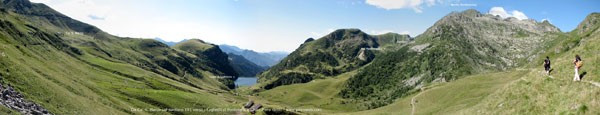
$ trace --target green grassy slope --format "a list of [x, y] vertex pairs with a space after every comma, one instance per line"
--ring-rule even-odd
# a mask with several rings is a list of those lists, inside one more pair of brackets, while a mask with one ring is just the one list
[[264, 66], [260, 66], [250, 61], [243, 57], [243, 56], [231, 53], [228, 54], [230, 64], [234, 69], [236, 71], [240, 74], [240, 76], [254, 77], [255, 76], [259, 73], [269, 68], [269, 67]]
[[259, 74], [259, 81], [263, 84], [265, 89], [270, 89], [278, 86], [299, 83], [304, 83], [314, 79], [317, 79], [330, 77], [354, 70], [370, 62], [378, 51], [364, 48], [379, 48], [383, 46], [390, 48], [395, 48], [388, 46], [393, 46], [397, 44], [396, 41], [400, 41], [409, 40], [410, 36], [390, 33], [382, 35], [369, 35], [358, 29], [339, 29], [319, 39], [313, 40], [309, 39], [293, 52], [285, 58], [278, 64]]
[[454, 12], [449, 14], [441, 19], [421, 35], [417, 36], [414, 41], [406, 45], [402, 45], [397, 50], [389, 51], [375, 57], [371, 64], [357, 73], [354, 77], [350, 78], [340, 94], [344, 98], [357, 100], [359, 103], [368, 108], [377, 108], [393, 102], [396, 98], [405, 96], [410, 89], [417, 88], [432, 82], [439, 82], [456, 80], [464, 76], [481, 73], [502, 71], [521, 66], [537, 57], [543, 50], [544, 44], [556, 39], [561, 33], [554, 26], [529, 20], [502, 20], [490, 15], [485, 15], [473, 10], [466, 10], [461, 12]]
[[[236, 85], [232, 82], [235, 81], [239, 75], [230, 64], [227, 54], [221, 51], [218, 45], [208, 44], [201, 40], [197, 39], [192, 39], [179, 43], [172, 47], [176, 49], [192, 54], [195, 57], [189, 65], [193, 68], [204, 70], [208, 70], [210, 72], [220, 76], [228, 76], [219, 80], [230, 88], [233, 89]], [[178, 61], [188, 61], [184, 59], [185, 60], [175, 60]]]
[[513, 72], [503, 72], [466, 76], [466, 77], [452, 82], [431, 84], [431, 85], [424, 88], [426, 90], [414, 93], [403, 98], [397, 99], [394, 103], [375, 109], [357, 112], [348, 114], [392, 114], [403, 113], [410, 114], [412, 110], [411, 101], [418, 93], [423, 93], [414, 99], [416, 102], [415, 114], [448, 114], [466, 108], [472, 107], [489, 95], [499, 89], [503, 88], [505, 84], [518, 80], [519, 77], [528, 72], [524, 71], [515, 71]]
[[[599, 75], [595, 70], [600, 66], [596, 64], [599, 58], [596, 52], [600, 50], [597, 45], [600, 38], [600, 31], [598, 31], [598, 25], [581, 25], [587, 22], [599, 22], [589, 19], [597, 19], [599, 15], [593, 12], [580, 26], [595, 27], [584, 32], [578, 33], [579, 29], [573, 31], [565, 34], [558, 35], [560, 37], [547, 43], [548, 46], [544, 48], [545, 52], [542, 56], [547, 55], [551, 57], [553, 71], [551, 75], [546, 75], [541, 66], [543, 57], [539, 57], [520, 68], [496, 73], [486, 73], [469, 76], [452, 82], [444, 83], [432, 86], [427, 86], [425, 91], [421, 91], [419, 95], [412, 94], [397, 100], [392, 104], [379, 108], [371, 110], [357, 112], [352, 114], [384, 114], [411, 113], [412, 109], [411, 102], [411, 98], [416, 101], [414, 113], [417, 114], [596, 114], [600, 113], [597, 109], [592, 109], [599, 107], [600, 86], [596, 86], [593, 82], [600, 82]], [[581, 55], [586, 65], [581, 69], [581, 73], [586, 72], [582, 82], [573, 82], [573, 66], [572, 62], [575, 54]]]
[[[196, 64], [197, 61], [206, 61], [189, 53], [173, 49], [155, 40], [120, 38], [101, 32], [86, 31], [81, 33], [69, 26], [56, 26], [60, 23], [49, 23], [45, 17], [14, 13], [11, 11], [21, 11], [17, 9], [6, 10], [6, 3], [28, 1], [3, 1], [0, 19], [0, 71], [0, 76], [2, 84], [9, 84], [24, 95], [26, 99], [40, 104], [51, 112], [57, 114], [229, 114], [233, 112], [190, 112], [170, 111], [166, 112], [132, 111], [132, 108], [200, 108], [235, 107], [233, 103], [234, 99], [224, 84], [215, 79], [207, 76], [227, 75], [228, 73], [207, 64]], [[20, 5], [29, 5], [38, 7], [43, 4], [29, 4], [23, 3]], [[3, 109], [2, 113], [12, 113]], [[57, 22], [66, 21], [59, 18]]]
[[[377, 58], [371, 63], [349, 74], [341, 74], [340, 76], [316, 80], [307, 83], [282, 86], [256, 94], [256, 100], [269, 100], [274, 104], [279, 105], [283, 108], [317, 108], [322, 109], [321, 114], [411, 114], [414, 106], [414, 114], [596, 114], [600, 112], [593, 108], [598, 108], [600, 87], [593, 84], [595, 82], [600, 82], [599, 74], [595, 71], [600, 66], [596, 64], [600, 58], [597, 53], [600, 49], [597, 45], [600, 36], [596, 20], [588, 20], [597, 18], [597, 13], [593, 13], [584, 21], [586, 25], [578, 26], [589, 28], [585, 31], [578, 34], [579, 28], [569, 33], [551, 32], [538, 35], [528, 35], [530, 36], [545, 37], [538, 48], [530, 49], [535, 56], [524, 58], [512, 63], [517, 64], [512, 66], [513, 69], [503, 69], [491, 71], [473, 71], [472, 75], [457, 75], [458, 79], [448, 82], [426, 84], [422, 86], [424, 90], [416, 89], [407, 90], [401, 98], [393, 99], [391, 104], [365, 111], [369, 107], [356, 103], [340, 103], [344, 102], [355, 102], [356, 100], [342, 98], [330, 93], [343, 92], [339, 85], [344, 86], [349, 81], [366, 72], [373, 72], [383, 74], [395, 72], [378, 72], [374, 69], [369, 69], [369, 66], [382, 68], [386, 66], [373, 66], [378, 64]], [[584, 66], [580, 73], [586, 72], [582, 82], [571, 82], [573, 75], [573, 57], [576, 53], [581, 55], [584, 61]], [[545, 55], [550, 56], [553, 62], [553, 73], [549, 76], [543, 74], [542, 61]], [[332, 109], [330, 103], [338, 103], [344, 106]], [[394, 57], [400, 57], [411, 54], [404, 52]], [[375, 80], [380, 79], [372, 77], [361, 81]], [[381, 57], [395, 53], [385, 52]], [[514, 32], [516, 38], [523, 37]], [[524, 54], [528, 52], [517, 52], [510, 53]], [[549, 25], [546, 21], [538, 24]], [[382, 60], [382, 64], [391, 62]], [[347, 81], [339, 82], [347, 77]], [[422, 41], [415, 41], [421, 44]], [[495, 47], [493, 44], [488, 47]]]
[[[505, 88], [493, 94], [493, 99], [489, 99], [479, 104], [474, 108], [465, 110], [465, 112], [470, 112], [478, 110], [484, 110], [488, 113], [511, 113], [534, 114], [596, 114], [600, 113], [596, 108], [600, 108], [600, 86], [595, 85], [594, 83], [600, 82], [600, 74], [597, 70], [600, 66], [598, 62], [600, 59], [597, 52], [600, 48], [597, 44], [600, 44], [600, 32], [598, 28], [600, 27], [600, 15], [597, 13], [592, 13], [576, 29], [568, 33], [569, 36], [552, 48], [549, 48], [548, 54], [553, 62], [553, 71], [551, 75], [547, 76], [539, 73], [542, 69], [537, 69], [528, 76], [524, 76], [526, 79], [517, 83], [510, 84]], [[585, 65], [580, 69], [580, 74], [586, 73], [583, 77], [583, 81], [573, 83], [574, 69], [572, 62], [576, 54], [580, 54]], [[539, 63], [532, 63], [531, 67], [539, 66]], [[581, 27], [587, 27], [584, 31]], [[540, 58], [539, 60], [535, 62], [541, 62]], [[499, 107], [502, 103], [503, 107]]]
[[264, 91], [256, 94], [256, 97], [264, 100], [268, 100], [274, 102], [281, 103], [291, 108], [319, 108], [323, 110], [318, 112], [312, 112], [314, 113], [326, 113], [346, 111], [353, 111], [358, 110], [357, 106], [350, 104], [344, 104], [347, 100], [340, 98], [337, 94], [342, 86], [343, 82], [347, 80], [351, 76], [356, 72], [348, 72], [331, 78], [322, 79], [314, 80], [308, 83], [288, 85], [274, 88], [274, 89]]

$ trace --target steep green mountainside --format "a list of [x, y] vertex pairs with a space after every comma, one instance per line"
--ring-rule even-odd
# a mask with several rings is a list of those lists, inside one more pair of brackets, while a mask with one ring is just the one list
[[13, 12], [24, 16], [28, 18], [32, 22], [36, 25], [41, 25], [53, 30], [62, 30], [67, 29], [86, 34], [90, 34], [103, 33], [101, 30], [95, 27], [73, 19], [57, 12], [49, 7], [45, 5], [37, 3], [32, 3], [27, 0], [3, 0], [0, 4], [1, 7], [5, 8], [5, 10]]
[[196, 56], [197, 60], [192, 60], [193, 63], [190, 64], [190, 66], [199, 66], [204, 70], [208, 70], [212, 73], [216, 73], [216, 75], [224, 75], [230, 77], [227, 79], [221, 79], [223, 83], [228, 84], [229, 88], [233, 88], [231, 85], [235, 79], [237, 79], [238, 74], [231, 65], [226, 54], [219, 49], [217, 45], [208, 44], [203, 41], [196, 39], [189, 40], [180, 43], [172, 47], [183, 51], [187, 52]]
[[256, 64], [248, 60], [242, 56], [231, 53], [228, 54], [230, 63], [234, 69], [235, 70], [242, 76], [254, 77], [255, 76], [259, 73], [267, 69], [268, 69], [268, 67], [256, 65]]
[[[410, 88], [390, 104], [385, 104], [380, 107], [364, 105], [363, 99], [369, 102], [368, 98], [345, 98], [337, 92], [343, 92], [348, 82], [376, 64], [377, 60], [393, 52], [377, 55], [373, 62], [351, 72], [347, 72], [335, 77], [314, 80], [307, 83], [282, 86], [260, 92], [256, 98], [281, 103], [289, 108], [321, 108], [320, 114], [355, 114], [359, 115], [372, 114], [456, 114], [462, 115], [467, 114], [596, 114], [600, 112], [596, 108], [600, 107], [600, 76], [596, 70], [600, 67], [597, 63], [600, 59], [598, 54], [600, 38], [599, 26], [584, 22], [595, 22], [589, 17], [578, 26], [587, 26], [596, 29], [590, 29], [578, 34], [578, 29], [565, 33], [550, 32], [546, 34], [556, 36], [546, 41], [532, 59], [519, 65], [502, 70], [489, 70], [484, 72], [470, 73], [473, 75], [463, 75], [449, 82], [437, 82], [425, 83], [417, 88]], [[579, 74], [583, 76], [583, 82], [573, 82], [573, 60], [576, 53], [582, 57], [584, 64]], [[551, 75], [546, 75], [541, 65], [546, 55], [552, 60], [552, 71]], [[373, 81], [382, 84], [386, 83], [381, 81]], [[547, 21], [540, 24], [548, 25]], [[594, 13], [587, 17], [598, 14]], [[399, 53], [394, 55], [401, 56]], [[314, 114], [310, 112], [306, 114]]]
[[[31, 3], [26, 0], [0, 0], [0, 83], [14, 87], [27, 100], [41, 105], [54, 114], [237, 114], [231, 111], [201, 112], [179, 111], [143, 111], [135, 109], [153, 108], [157, 109], [208, 108], [238, 108], [249, 99], [261, 104], [267, 109], [311, 108], [322, 110], [314, 112], [296, 111], [285, 111], [292, 114], [403, 114], [598, 114], [600, 105], [600, 75], [596, 70], [600, 69], [598, 52], [600, 48], [600, 14], [592, 13], [574, 31], [563, 33], [547, 21], [521, 20], [482, 14], [474, 10], [451, 13], [437, 22], [424, 33], [416, 37], [391, 33], [379, 35], [369, 35], [357, 29], [339, 29], [319, 39], [308, 39], [295, 51], [268, 70], [258, 74], [260, 84], [243, 88], [231, 89], [236, 76], [252, 74], [244, 72], [258, 72], [247, 68], [259, 66], [244, 59], [243, 55], [227, 54], [218, 46], [196, 39], [185, 41], [171, 47], [156, 40], [127, 38], [110, 35], [93, 26], [72, 19], [57, 12], [42, 4]], [[580, 72], [583, 82], [573, 82], [573, 57], [577, 53], [583, 58], [584, 65]], [[544, 56], [551, 56], [553, 70], [551, 75], [544, 75], [540, 66]], [[14, 110], [0, 106], [0, 114], [15, 114]], [[257, 114], [268, 114], [260, 110]]]
[[[593, 13], [589, 15], [588, 15], [572, 32], [575, 34], [584, 34], [586, 32], [596, 32], [597, 30], [597, 29], [600, 24], [600, 13]], [[591, 30], [596, 30], [596, 31], [589, 31]]]
[[532, 20], [517, 20], [513, 18], [504, 19], [494, 16], [488, 15], [484, 15], [474, 10], [467, 10], [462, 12], [454, 12], [442, 18], [421, 35], [415, 38], [414, 42], [395, 51], [391, 51], [376, 57], [370, 65], [361, 70], [353, 77], [349, 79], [346, 85], [339, 94], [345, 98], [355, 99], [369, 108], [379, 107], [393, 102], [395, 99], [404, 95], [411, 89], [418, 88], [427, 83], [434, 82], [442, 82], [454, 80], [466, 75], [472, 74], [505, 70], [516, 67], [533, 60], [540, 54], [546, 43], [555, 39], [562, 33], [554, 26], [536, 22]]
[[304, 83], [315, 79], [331, 77], [342, 73], [351, 71], [368, 63], [375, 57], [375, 53], [381, 51], [380, 46], [393, 46], [393, 44], [398, 44], [396, 41], [408, 40], [410, 37], [406, 35], [395, 35], [391, 34], [378, 36], [369, 35], [358, 29], [339, 29], [317, 40], [309, 39], [293, 52], [285, 58], [278, 64], [270, 68], [259, 75], [259, 82], [263, 83], [265, 89], [270, 89], [278, 86], [299, 83]]
[[[210, 76], [234, 76], [238, 75], [229, 64], [220, 64], [228, 61], [227, 55], [220, 51], [218, 47], [207, 44], [201, 46], [212, 46], [212, 48], [179, 50], [171, 48], [166, 45], [155, 40], [145, 39], [122, 38], [110, 35], [94, 27], [67, 17], [42, 4], [29, 2], [25, 0], [2, 0], [0, 6], [0, 76], [2, 84], [10, 85], [23, 94], [27, 100], [40, 104], [54, 114], [80, 114], [84, 113], [105, 114], [185, 114], [189, 112], [175, 111], [132, 111], [132, 108], [201, 108], [232, 107], [232, 99], [228, 90], [234, 87], [233, 81], [236, 77], [226, 78], [214, 78]], [[226, 112], [205, 112], [205, 114], [233, 114]]]
[[[589, 22], [599, 22], [598, 13], [591, 13], [584, 21], [580, 23], [578, 27], [589, 27], [590, 29], [582, 30], [578, 28], [570, 32], [560, 35], [558, 39], [545, 44], [549, 46], [543, 49], [543, 53], [533, 60], [518, 68], [501, 72], [485, 73], [473, 75], [455, 81], [426, 86], [423, 90], [418, 93], [401, 98], [392, 104], [375, 109], [353, 113], [351, 114], [376, 114], [399, 113], [430, 114], [546, 114], [596, 114], [600, 113], [596, 108], [600, 108], [600, 74], [596, 71], [599, 67], [600, 56], [596, 52], [600, 50], [600, 33], [599, 29], [600, 26]], [[574, 70], [574, 64], [572, 63], [575, 55], [581, 55], [584, 64], [579, 73], [583, 81], [573, 82]], [[552, 63], [552, 72], [548, 76], [541, 65], [546, 56], [549, 56]]]
[[384, 33], [386, 34], [377, 35], [373, 35], [374, 38], [377, 38], [377, 43], [381, 44], [380, 45], [379, 48], [386, 49], [398, 49], [402, 46], [408, 44], [415, 39], [413, 38], [408, 35], [399, 34], [395, 33]]
[[[465, 113], [480, 110], [486, 110], [486, 113], [511, 113], [534, 114], [552, 114], [556, 113], [565, 114], [596, 114], [600, 113], [596, 108], [600, 108], [600, 77], [600, 73], [596, 70], [600, 69], [600, 57], [597, 52], [600, 51], [600, 23], [600, 13], [592, 13], [586, 17], [586, 19], [579, 24], [577, 28], [570, 32], [566, 33], [565, 37], [561, 37], [561, 40], [554, 42], [550, 47], [546, 49], [545, 55], [549, 56], [552, 61], [552, 66], [553, 72], [549, 75], [543, 75], [543, 69], [539, 64], [545, 59], [541, 57], [530, 63], [524, 67], [534, 68], [529, 75], [523, 76], [523, 80], [510, 84], [506, 87], [494, 93], [487, 99], [478, 104], [472, 108], [464, 110]], [[580, 55], [585, 65], [579, 71], [579, 75], [583, 80], [578, 82], [573, 82], [574, 73], [574, 66], [573, 61], [576, 55]], [[500, 104], [508, 106], [500, 108]]]
[[[213, 73], [219, 75], [237, 76], [237, 73], [230, 70], [219, 70], [214, 68], [221, 68], [208, 65], [204, 65], [190, 64], [197, 60], [201, 59], [185, 52], [175, 50], [155, 40], [144, 39], [146, 40], [124, 38], [120, 38], [106, 33], [93, 26], [77, 21], [57, 12], [43, 4], [30, 3], [28, 0], [7, 0], [2, 2], [2, 7], [9, 11], [13, 11], [20, 14], [33, 25], [39, 25], [52, 31], [58, 36], [63, 38], [67, 43], [79, 48], [90, 52], [90, 54], [112, 61], [128, 63], [139, 67], [168, 77], [172, 79], [180, 79], [176, 76], [183, 76], [192, 77], [213, 76], [211, 75], [204, 75], [203, 71], [209, 71], [207, 73]], [[223, 79], [223, 83], [230, 88], [234, 88], [233, 79]]]

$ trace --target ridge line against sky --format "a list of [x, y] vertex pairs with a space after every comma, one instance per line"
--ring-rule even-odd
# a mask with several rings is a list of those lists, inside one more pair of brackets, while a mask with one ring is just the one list
[[52, 8], [68, 16], [95, 26], [111, 34], [124, 37], [145, 38], [159, 38], [169, 41], [179, 41], [184, 39], [197, 38], [211, 43], [232, 45], [261, 52], [278, 51], [285, 51], [290, 52], [294, 50], [309, 37], [319, 38], [337, 29], [346, 28], [358, 28], [370, 34], [380, 34], [391, 32], [415, 36], [420, 34], [444, 16], [453, 11], [462, 11], [468, 9], [475, 9], [483, 13], [488, 13], [505, 17], [514, 17], [520, 19], [548, 20], [564, 32], [571, 31], [589, 14], [593, 12], [600, 12], [600, 1], [588, 0], [573, 0], [569, 1], [549, 0], [524, 1], [506, 0], [477, 1], [473, 0], [279, 0], [275, 1], [259, 0], [148, 0], [141, 1], [127, 0], [30, 0], [34, 2], [47, 4]]

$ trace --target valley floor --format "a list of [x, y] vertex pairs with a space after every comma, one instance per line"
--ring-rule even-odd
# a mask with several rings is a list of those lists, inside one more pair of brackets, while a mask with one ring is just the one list
[[600, 113], [600, 111], [591, 108], [600, 108], [600, 87], [597, 86], [597, 81], [584, 78], [582, 82], [572, 82], [572, 75], [567, 71], [554, 73], [549, 76], [544, 73], [542, 68], [533, 68], [529, 69], [517, 69], [504, 72], [488, 73], [473, 75], [451, 82], [429, 84], [423, 90], [396, 100], [397, 101], [386, 106], [374, 109], [361, 111], [355, 111], [361, 107], [351, 104], [341, 104], [342, 101], [348, 101], [334, 95], [339, 91], [340, 86], [349, 76], [344, 74], [334, 78], [323, 79], [303, 84], [298, 84], [279, 87], [256, 94], [249, 98], [260, 102], [270, 104], [282, 108], [310, 108], [319, 109], [322, 111], [308, 112], [296, 112], [302, 114], [354, 114], [358, 115], [371, 114], [571, 114]]

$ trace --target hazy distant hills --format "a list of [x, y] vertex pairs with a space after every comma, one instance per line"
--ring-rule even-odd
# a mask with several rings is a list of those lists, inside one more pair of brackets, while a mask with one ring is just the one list
[[[279, 62], [283, 57], [287, 56], [287, 52], [274, 52], [262, 53], [256, 52], [251, 50], [241, 49], [235, 46], [225, 45], [219, 45], [219, 48], [228, 55], [229, 62], [234, 69], [238, 72], [240, 76], [252, 77], [270, 67], [269, 63], [270, 64], [275, 64]], [[163, 40], [159, 38], [154, 39], [171, 46], [175, 46], [182, 43], [189, 41], [191, 39], [185, 39], [181, 41], [177, 42], [171, 42]]]
[[487, 72], [501, 71], [522, 65], [538, 57], [547, 42], [557, 38], [561, 31], [547, 22], [537, 22], [533, 20], [519, 20], [515, 18], [509, 18], [503, 19], [499, 17], [480, 13], [474, 10], [466, 10], [462, 12], [453, 12], [444, 17], [437, 22], [424, 33], [414, 38], [391, 33], [380, 35], [369, 35], [357, 29], [340, 29], [314, 41], [309, 40], [279, 63], [261, 74], [259, 82], [263, 83], [265, 89], [269, 89], [283, 85], [308, 82], [314, 79], [321, 79], [334, 76], [360, 68], [356, 74], [347, 81], [339, 94], [342, 98], [355, 99], [369, 109], [385, 105], [402, 96], [408, 91], [430, 82], [452, 81], [466, 75]]
[[[261, 53], [228, 45], [214, 45], [196, 38], [179, 42], [168, 42], [157, 39], [138, 39], [111, 35], [93, 26], [70, 18], [43, 4], [30, 2], [26, 0], [0, 0], [0, 83], [2, 84], [0, 114], [40, 114], [25, 111], [38, 104], [53, 114], [236, 114], [236, 111], [160, 111], [164, 109], [191, 108], [205, 109], [210, 108], [237, 109], [250, 99], [268, 109], [308, 108], [322, 110], [317, 112], [281, 111], [274, 113], [259, 110], [259, 114], [414, 114], [600, 114], [600, 75], [600, 54], [600, 13], [591, 13], [573, 31], [563, 32], [547, 21], [539, 22], [529, 19], [503, 18], [470, 10], [449, 13], [420, 35], [414, 36], [391, 33], [379, 35], [369, 35], [359, 29], [339, 29], [317, 39], [309, 38], [290, 54], [283, 52]], [[235, 89], [234, 82], [238, 76], [254, 76], [259, 77], [259, 84]], [[573, 60], [575, 55], [580, 55], [585, 63], [579, 74], [584, 80], [573, 82]], [[540, 63], [548, 55], [552, 61], [552, 73], [548, 75], [544, 73]], [[135, 108], [161, 108], [156, 111], [134, 111]]]
[[226, 45], [227, 44], [223, 44], [218, 46], [224, 51], [222, 52], [230, 53], [243, 56], [243, 57], [252, 62], [256, 64], [256, 65], [270, 67], [278, 63], [290, 53], [277, 51], [273, 52], [258, 52], [251, 50], [246, 49], [242, 49], [236, 46]]
[[[57, 114], [133, 114], [130, 108], [181, 108], [226, 107], [233, 104], [224, 100], [230, 99], [218, 93], [230, 91], [234, 86], [233, 82], [239, 75], [228, 63], [227, 55], [214, 45], [195, 40], [176, 48], [172, 48], [158, 41], [150, 39], [125, 38], [111, 35], [95, 27], [70, 18], [58, 12], [43, 4], [30, 2], [26, 0], [0, 0], [0, 76], [2, 84], [12, 86], [28, 100], [45, 107], [50, 113]], [[184, 114], [187, 112], [163, 111], [152, 112], [141, 111], [134, 114]], [[0, 108], [2, 114], [13, 113], [12, 108], [7, 109], [5, 105]], [[191, 103], [190, 100], [204, 100]]]
[[264, 66], [260, 66], [248, 60], [244, 57], [243, 56], [231, 53], [229, 53], [228, 56], [229, 56], [229, 60], [236, 71], [239, 72], [240, 76], [247, 77], [253, 77], [257, 74], [269, 68], [270, 67]]
[[279, 63], [261, 74], [259, 81], [265, 85], [264, 88], [269, 89], [279, 86], [297, 83], [304, 83], [316, 79], [325, 78], [338, 75], [347, 72], [352, 71], [365, 65], [372, 61], [375, 57], [376, 53], [386, 50], [392, 50], [411, 42], [410, 36], [391, 33], [380, 35], [369, 35], [358, 29], [339, 29], [321, 38], [315, 40], [312, 38], [307, 39], [305, 43], [301, 44], [298, 48]]
[[373, 62], [347, 81], [347, 85], [340, 93], [341, 97], [358, 99], [371, 104], [366, 104], [369, 108], [378, 107], [393, 102], [396, 98], [405, 95], [411, 88], [419, 88], [425, 84], [432, 82], [439, 82], [452, 81], [460, 78], [466, 75], [506, 70], [526, 64], [537, 58], [539, 54], [545, 51], [543, 48], [547, 47], [546, 43], [558, 38], [561, 33], [559, 29], [546, 22], [537, 22], [534, 20], [519, 20], [515, 18], [509, 18], [503, 19], [499, 17], [490, 15], [482, 14], [474, 10], [467, 10], [460, 12], [454, 12], [449, 14], [441, 19], [423, 33], [415, 38], [413, 43], [394, 51], [390, 51], [376, 56]]
[[160, 38], [154, 38], [154, 39], [159, 41], [163, 43], [168, 45], [169, 46], [173, 46], [181, 42], [184, 42], [190, 39], [185, 39], [178, 42], [172, 42], [166, 41]]

